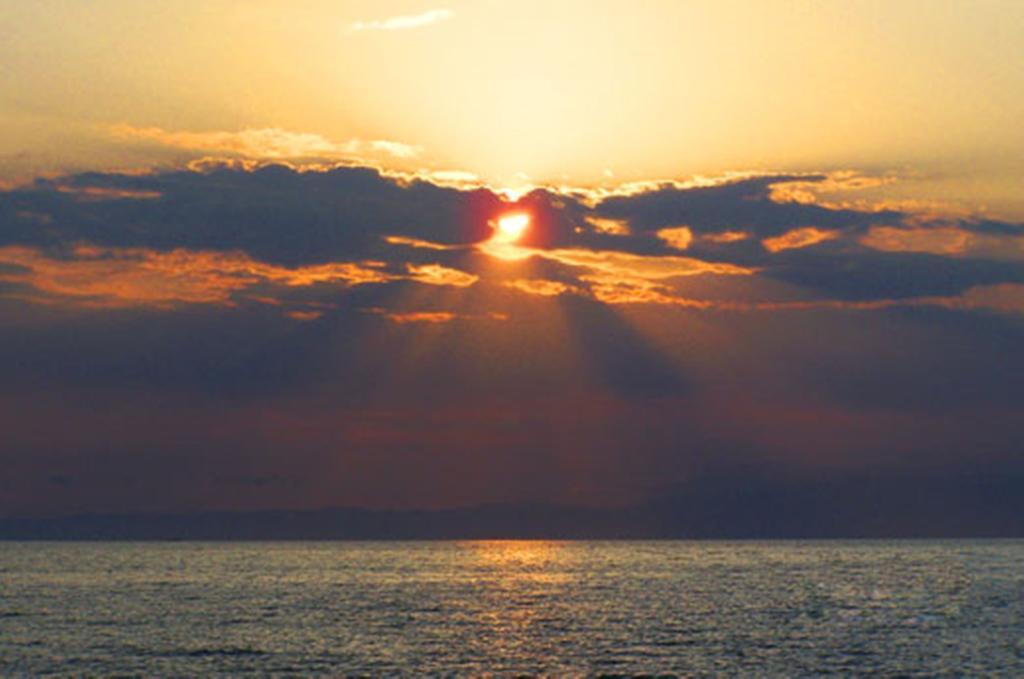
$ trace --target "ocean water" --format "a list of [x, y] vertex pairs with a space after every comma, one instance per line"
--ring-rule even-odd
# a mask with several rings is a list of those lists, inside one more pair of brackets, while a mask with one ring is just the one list
[[0, 543], [0, 675], [210, 675], [214, 674], [337, 675], [439, 674], [620, 675], [640, 674], [801, 676], [823, 674], [1024, 675], [1024, 541], [656, 542], [497, 542], [179, 543]]

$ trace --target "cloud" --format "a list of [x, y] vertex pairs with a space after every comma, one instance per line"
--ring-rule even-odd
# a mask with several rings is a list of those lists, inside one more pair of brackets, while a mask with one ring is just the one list
[[573, 289], [569, 285], [556, 281], [540, 279], [517, 279], [510, 281], [506, 281], [504, 285], [528, 294], [546, 297], [558, 296]]
[[377, 307], [360, 309], [365, 313], [380, 315], [400, 325], [413, 324], [442, 324], [457, 320], [480, 320], [501, 321], [508, 320], [508, 315], [500, 312], [492, 312], [478, 315], [464, 314], [448, 311], [423, 311], [393, 312]]
[[289, 131], [278, 128], [251, 128], [233, 132], [225, 131], [196, 132], [190, 131], [170, 131], [155, 127], [142, 128], [124, 124], [111, 126], [110, 131], [115, 138], [123, 141], [146, 142], [177, 149], [208, 153], [233, 155], [247, 158], [280, 160], [285, 159], [319, 158], [334, 159], [364, 159], [376, 156], [388, 156], [399, 159], [410, 159], [419, 155], [421, 151], [419, 147], [388, 140], [363, 140], [355, 139], [338, 143], [316, 134]]
[[[0, 270], [0, 282], [16, 284], [32, 292], [32, 299], [47, 303], [112, 308], [147, 306], [169, 309], [184, 304], [211, 304], [223, 306], [237, 306], [239, 293], [259, 289], [263, 293], [242, 298], [273, 305], [281, 302], [270, 294], [282, 295], [282, 289], [327, 285], [340, 288], [405, 280], [437, 286], [469, 287], [479, 280], [477, 276], [436, 264], [406, 265], [407, 273], [390, 272], [386, 263], [377, 261], [336, 262], [295, 267], [284, 267], [260, 262], [240, 252], [195, 251], [180, 249], [164, 252], [138, 248], [104, 248], [80, 245], [61, 258], [51, 257], [37, 249], [18, 246], [0, 247], [0, 264], [8, 268]], [[312, 312], [291, 312], [291, 318], [313, 319]]]
[[454, 11], [447, 9], [442, 8], [438, 9], [432, 9], [417, 15], [407, 15], [392, 17], [387, 19], [355, 22], [349, 28], [350, 32], [371, 31], [389, 31], [419, 28], [449, 19], [454, 16]]
[[719, 305], [711, 301], [687, 298], [673, 294], [670, 287], [639, 278], [602, 274], [581, 276], [581, 280], [589, 284], [591, 292], [598, 301], [607, 304], [642, 304], [665, 305], [695, 309], [708, 309]]
[[[485, 216], [496, 212], [502, 200], [489, 191], [446, 188], [423, 180], [399, 181], [370, 168], [339, 167], [321, 171], [300, 172], [284, 166], [262, 166], [254, 169], [217, 167], [206, 171], [178, 171], [139, 175], [91, 173], [42, 182], [6, 193], [0, 207], [0, 243], [63, 249], [72, 244], [83, 243], [105, 247], [239, 251], [261, 261], [291, 266], [347, 260], [379, 253], [388, 246], [383, 239], [389, 235], [428, 240], [444, 245], [480, 242], [490, 235]], [[75, 198], [82, 190], [146, 192], [146, 198], [86, 201]], [[45, 228], [38, 228], [40, 219], [52, 220]]]
[[668, 255], [648, 256], [612, 251], [599, 251], [578, 248], [566, 249], [541, 250], [534, 254], [568, 265], [592, 270], [608, 275], [649, 280], [709, 274], [730, 276], [741, 275], [750, 275], [756, 272], [753, 269], [728, 263], [709, 262], [694, 258]]
[[889, 221], [896, 223], [904, 216], [895, 210], [870, 211], [826, 207], [812, 203], [786, 202], [773, 199], [774, 187], [796, 181], [811, 184], [828, 179], [826, 175], [770, 175], [746, 178], [724, 183], [688, 187], [671, 184], [656, 186], [622, 195], [610, 195], [599, 202], [595, 210], [599, 216], [626, 220], [634, 233], [651, 232], [684, 224], [696, 235], [741, 231], [753, 234], [759, 238], [776, 237], [795, 228], [813, 226], [822, 229], [855, 229]]
[[704, 234], [701, 238], [708, 242], [720, 244], [734, 243], [749, 238], [749, 234], [741, 231], [725, 231], [720, 233]]
[[407, 266], [410, 279], [426, 284], [459, 287], [469, 287], [479, 280], [478, 276], [437, 264], [416, 265], [411, 264]]
[[291, 310], [285, 313], [290, 318], [300, 321], [312, 321], [320, 318], [324, 315], [324, 311], [310, 310]]
[[663, 241], [669, 246], [677, 250], [685, 250], [689, 247], [693, 240], [693, 233], [687, 226], [661, 229], [656, 232], [657, 237]]
[[443, 251], [457, 249], [462, 246], [443, 245], [420, 239], [397, 236], [384, 236], [385, 242], [394, 245], [398, 245], [430, 250], [438, 250]]
[[623, 220], [611, 219], [591, 216], [586, 218], [587, 222], [594, 227], [597, 232], [605, 234], [618, 235], [630, 235], [630, 230], [628, 224]]
[[[0, 247], [11, 270], [3, 275], [10, 295], [95, 305], [230, 303], [241, 293], [273, 300], [287, 287], [350, 286], [358, 279], [378, 284], [402, 282], [465, 288], [480, 282], [490, 284], [498, 271], [482, 263], [492, 257], [537, 268], [542, 261], [558, 275], [518, 275], [509, 280], [553, 280], [567, 292], [611, 304], [651, 304], [703, 309], [755, 310], [845, 307], [875, 308], [956, 299], [973, 288], [1024, 283], [1024, 227], [968, 217], [829, 207], [776, 197], [776, 183], [812, 185], [826, 176], [765, 176], [691, 185], [661, 183], [588, 197], [540, 188], [513, 200], [489, 189], [445, 186], [423, 177], [391, 176], [370, 168], [346, 166], [300, 171], [284, 166], [260, 165], [149, 173], [82, 173], [5, 191], [0, 207]], [[492, 238], [495, 216], [513, 210], [529, 212], [532, 226], [520, 243], [500, 243]], [[750, 277], [775, 298], [729, 298], [726, 284], [707, 281]], [[508, 287], [533, 295], [555, 287], [516, 283]]]
[[819, 229], [814, 227], [804, 227], [789, 231], [777, 237], [762, 239], [762, 245], [770, 252], [779, 252], [783, 250], [802, 248], [836, 238], [839, 233]]
[[[450, 322], [456, 318], [456, 314], [449, 312], [420, 312], [398, 313], [391, 313], [383, 312], [382, 315], [399, 324], [414, 323], [428, 323], [433, 324]], [[374, 312], [380, 312], [375, 309]]]
[[930, 301], [931, 303], [953, 309], [982, 309], [1005, 313], [1024, 314], [1024, 284], [1015, 284], [1006, 283], [1001, 284], [971, 287], [960, 296], [951, 298], [938, 298]]

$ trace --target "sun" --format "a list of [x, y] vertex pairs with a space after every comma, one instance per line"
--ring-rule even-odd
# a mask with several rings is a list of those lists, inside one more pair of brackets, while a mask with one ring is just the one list
[[507, 212], [488, 222], [493, 231], [492, 237], [479, 245], [481, 251], [496, 258], [508, 261], [516, 261], [524, 259], [530, 256], [532, 252], [531, 248], [522, 246], [517, 243], [528, 230], [531, 222], [531, 217], [528, 212]]
[[511, 213], [502, 216], [498, 219], [494, 237], [495, 241], [503, 243], [512, 243], [518, 240], [526, 231], [530, 223], [530, 218], [528, 214], [524, 213]]

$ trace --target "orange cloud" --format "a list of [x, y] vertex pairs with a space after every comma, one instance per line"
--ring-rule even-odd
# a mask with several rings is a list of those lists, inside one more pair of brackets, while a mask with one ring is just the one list
[[424, 240], [409, 237], [399, 236], [387, 236], [383, 238], [387, 244], [405, 246], [420, 249], [438, 250], [441, 251], [457, 249], [462, 246], [455, 246], [440, 244]]
[[609, 304], [654, 304], [703, 309], [715, 306], [712, 302], [675, 296], [667, 286], [638, 278], [629, 279], [601, 274], [580, 276], [581, 280], [590, 284], [590, 292], [596, 300]]
[[186, 260], [178, 253], [157, 254], [139, 250], [118, 253], [110, 257], [97, 249], [80, 248], [74, 253], [78, 259], [68, 260], [50, 259], [34, 249], [19, 247], [0, 248], [0, 262], [23, 267], [24, 271], [0, 274], [0, 279], [25, 284], [46, 295], [84, 299], [87, 305], [110, 307], [147, 306], [167, 307], [180, 303], [229, 304], [232, 293], [255, 283], [258, 277], [237, 270], [227, 275], [207, 261]]
[[61, 184], [56, 187], [60, 193], [72, 194], [81, 201], [94, 201], [128, 199], [139, 200], [160, 198], [163, 194], [159, 191], [147, 190], [137, 190], [122, 188], [94, 186], [76, 186]]
[[[187, 304], [236, 305], [236, 294], [261, 284], [297, 287], [328, 283], [347, 287], [406, 279], [433, 285], [469, 286], [479, 280], [477, 276], [438, 265], [409, 265], [410, 276], [379, 271], [379, 262], [337, 263], [290, 268], [258, 262], [243, 253], [177, 250], [160, 252], [137, 248], [109, 248], [81, 245], [73, 249], [71, 258], [53, 258], [34, 248], [11, 246], [0, 248], [0, 281], [28, 286], [33, 292], [11, 291], [6, 296], [36, 303], [58, 304], [73, 301], [76, 305], [97, 308], [125, 308], [145, 306], [168, 309]], [[805, 300], [751, 303], [700, 299], [678, 295], [670, 285], [660, 282], [679, 274], [677, 269], [644, 268], [647, 258], [629, 255], [624, 261], [635, 265], [634, 257], [645, 264], [627, 269], [607, 253], [588, 253], [600, 265], [585, 264], [591, 271], [578, 277], [583, 289], [561, 282], [542, 279], [520, 279], [504, 282], [505, 286], [536, 296], [554, 296], [570, 292], [588, 295], [606, 304], [654, 304], [686, 308], [746, 312], [793, 311], [820, 309], [871, 310], [907, 306], [939, 306], [952, 309], [992, 311], [998, 313], [1024, 313], [1024, 284], [977, 285], [956, 296], [869, 300], [852, 302], [837, 300]], [[442, 323], [454, 320], [506, 320], [507, 316], [497, 312], [481, 315], [463, 315], [447, 311], [393, 312], [377, 308], [363, 311], [380, 314], [398, 323]], [[313, 307], [283, 311], [294, 320], [309, 321], [320, 317], [324, 312]], [[280, 307], [281, 300], [262, 293], [247, 299]]]
[[942, 255], [962, 254], [968, 250], [972, 241], [972, 234], [962, 229], [951, 227], [902, 229], [893, 227], [877, 226], [872, 228], [860, 239], [860, 243], [873, 249], [890, 252], [918, 252]]
[[394, 280], [396, 276], [355, 263], [334, 263], [294, 268], [282, 267], [259, 262], [242, 253], [178, 250], [162, 252], [138, 248], [103, 248], [81, 245], [73, 250], [73, 259], [54, 259], [33, 248], [14, 246], [0, 248], [0, 263], [17, 266], [15, 271], [0, 272], [0, 280], [26, 285], [47, 296], [72, 299], [88, 306], [113, 307], [152, 306], [166, 308], [181, 304], [206, 304], [233, 305], [232, 294], [261, 283], [277, 284], [291, 287], [327, 283], [350, 286]]
[[600, 273], [618, 275], [629, 278], [658, 279], [706, 274], [723, 275], [749, 275], [756, 273], [754, 269], [731, 264], [707, 262], [695, 258], [674, 256], [648, 256], [631, 254], [614, 251], [597, 251], [581, 249], [560, 249], [558, 250], [536, 250], [531, 253], [568, 265], [587, 268]]
[[82, 244], [72, 249], [73, 258], [53, 258], [34, 248], [11, 246], [0, 248], [0, 263], [18, 267], [13, 271], [0, 272], [0, 280], [27, 285], [46, 295], [76, 299], [89, 305], [110, 307], [147, 305], [162, 307], [194, 303], [232, 305], [233, 293], [260, 284], [270, 284], [288, 287], [305, 287], [323, 283], [348, 286], [404, 280], [439, 286], [469, 287], [479, 279], [475, 275], [436, 264], [406, 266], [409, 274], [403, 275], [382, 271], [386, 264], [378, 261], [338, 262], [289, 268], [260, 262], [241, 252], [196, 251], [180, 249], [165, 252], [138, 248], [105, 248]]
[[834, 231], [823, 230], [813, 227], [805, 227], [789, 231], [777, 237], [763, 239], [762, 244], [767, 250], [773, 253], [785, 250], [802, 248], [836, 238], [839, 234]]
[[304, 321], [310, 321], [315, 320], [323, 316], [323, 311], [303, 310], [292, 310], [285, 313], [285, 315], [295, 320]]
[[726, 231], [719, 233], [705, 234], [700, 237], [702, 240], [713, 243], [728, 243], [741, 241], [746, 239], [750, 236], [746, 232], [738, 231]]
[[434, 285], [462, 287], [470, 287], [479, 280], [478, 276], [437, 264], [419, 265], [409, 264], [406, 268], [410, 273], [409, 279], [422, 283]]
[[393, 321], [400, 324], [415, 323], [444, 323], [456, 319], [456, 314], [449, 312], [413, 312], [409, 313], [388, 313], [382, 314]]
[[378, 307], [360, 309], [361, 311], [382, 316], [398, 324], [410, 324], [415, 323], [438, 324], [450, 322], [456, 320], [494, 320], [503, 321], [508, 319], [508, 314], [493, 312], [481, 315], [469, 315], [446, 311], [395, 312]]
[[592, 225], [599, 233], [614, 235], [629, 235], [631, 232], [627, 222], [623, 220], [615, 219], [592, 217], [587, 217], [586, 221]]
[[156, 127], [143, 128], [123, 124], [110, 127], [111, 134], [117, 139], [148, 142], [175, 148], [202, 152], [235, 154], [250, 158], [282, 159], [291, 158], [338, 158], [382, 155], [400, 159], [410, 159], [421, 153], [418, 147], [388, 140], [366, 140], [354, 139], [339, 144], [317, 134], [288, 131], [278, 128], [251, 128], [238, 131], [210, 131], [204, 132], [182, 131], [171, 131]]
[[542, 279], [516, 279], [518, 280], [507, 281], [504, 285], [528, 294], [548, 297], [557, 296], [573, 289], [569, 286], [560, 282]]
[[[879, 176], [869, 176], [848, 170], [829, 173], [825, 178], [808, 181], [797, 180], [772, 184], [770, 188], [770, 197], [773, 201], [782, 203], [789, 202], [820, 205], [824, 207], [837, 208], [847, 207], [850, 203], [840, 202], [830, 202], [822, 199], [822, 194], [842, 193], [867, 190], [891, 184], [899, 180], [899, 177], [893, 175]], [[887, 208], [879, 204], [875, 209], [880, 211]]]
[[659, 230], [656, 235], [670, 247], [679, 250], [685, 250], [689, 247], [693, 240], [693, 233], [688, 227], [684, 226], [668, 228]]

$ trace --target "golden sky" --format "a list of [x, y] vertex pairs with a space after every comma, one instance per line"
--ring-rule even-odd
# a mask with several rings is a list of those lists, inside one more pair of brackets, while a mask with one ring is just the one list
[[812, 2], [660, 2], [434, 2], [214, 0], [60, 2], [40, 0], [0, 4], [0, 64], [0, 177], [10, 180], [72, 169], [128, 169], [231, 149], [255, 157], [359, 157], [388, 166], [472, 173], [497, 186], [549, 183], [588, 184], [720, 174], [730, 171], [853, 170], [900, 175], [901, 181], [885, 189], [885, 197], [948, 201], [1010, 217], [1024, 216], [1024, 3], [988, 1]]

